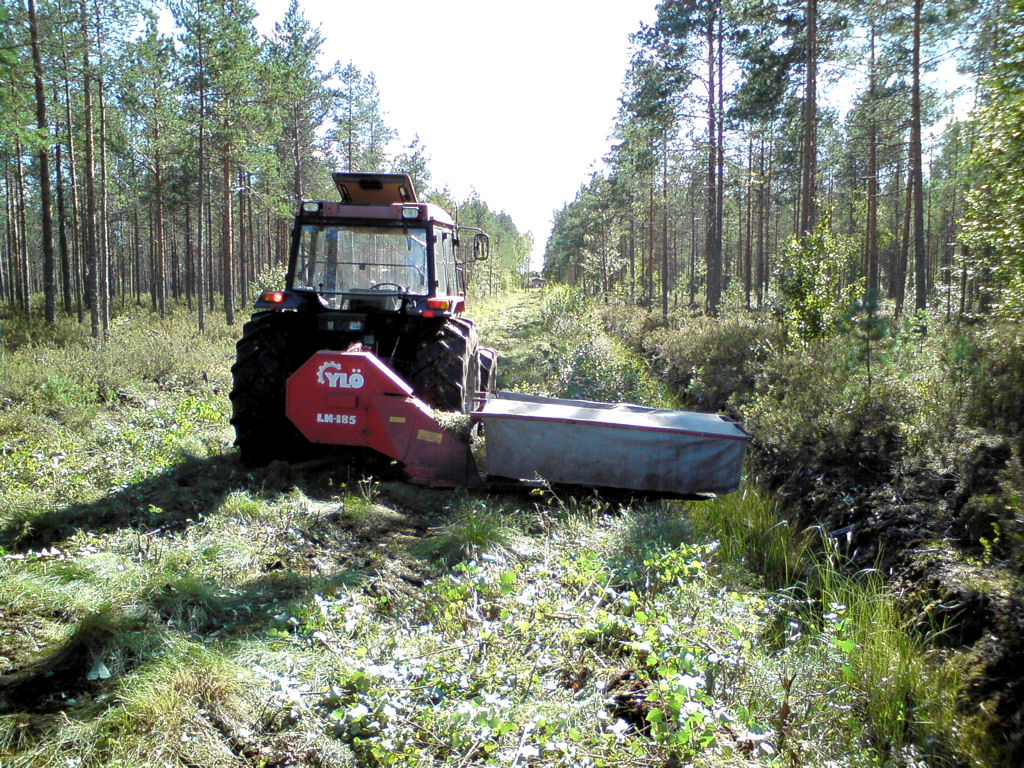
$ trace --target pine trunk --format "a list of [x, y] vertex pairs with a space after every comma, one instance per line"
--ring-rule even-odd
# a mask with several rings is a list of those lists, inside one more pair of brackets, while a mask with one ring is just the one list
[[927, 307], [927, 273], [923, 192], [921, 117], [921, 85], [920, 80], [921, 58], [921, 20], [923, 0], [914, 0], [913, 43], [910, 163], [913, 180], [913, 213], [915, 284], [915, 310], [924, 311]]
[[872, 310], [877, 304], [879, 296], [879, 265], [877, 220], [878, 212], [878, 180], [877, 123], [875, 114], [877, 93], [875, 58], [875, 48], [876, 30], [872, 22], [870, 33], [869, 88], [868, 165], [867, 213], [866, 232], [866, 275], [867, 279], [866, 302]]
[[[226, 322], [229, 326], [234, 324], [234, 262], [232, 225], [231, 178], [230, 144], [224, 147], [221, 162], [222, 190], [222, 265], [223, 271], [222, 278], [223, 282], [222, 289]], [[225, 125], [225, 131], [229, 128]]]
[[[162, 158], [158, 148], [154, 155], [154, 182], [155, 186], [154, 197], [156, 270], [153, 278], [156, 283], [156, 293], [158, 308], [161, 319], [166, 318], [166, 301], [167, 297], [165, 267], [164, 237], [163, 222], [163, 199]], [[159, 145], [159, 128], [158, 126], [155, 141]]]
[[708, 124], [707, 201], [706, 242], [706, 277], [705, 310], [709, 315], [716, 315], [721, 297], [721, 254], [718, 237], [719, 235], [717, 211], [717, 146], [715, 88], [716, 57], [715, 52], [715, 27], [713, 17], [709, 14], [706, 31], [708, 83], [708, 100], [707, 104]]
[[910, 234], [914, 181], [912, 166], [908, 168], [903, 216], [902, 232], [897, 259], [897, 276], [894, 317], [899, 318], [904, 308]]
[[[44, 316], [47, 323], [52, 325], [56, 319], [57, 295], [56, 267], [53, 245], [52, 195], [51, 188], [48, 139], [46, 143], [41, 144], [37, 155], [40, 190], [41, 227], [43, 263]], [[39, 46], [38, 23], [36, 12], [35, 0], [28, 0], [28, 14], [35, 97], [36, 122], [40, 133], [49, 134], [46, 113], [46, 102], [43, 79], [42, 60]]]
[[806, 0], [806, 74], [803, 111], [803, 142], [801, 162], [800, 219], [798, 233], [801, 239], [812, 231], [816, 223], [816, 183], [817, 123], [816, 93], [817, 43], [817, 0]]
[[[109, 333], [110, 316], [111, 286], [110, 279], [111, 267], [109, 237], [109, 221], [107, 173], [105, 88], [102, 75], [97, 80], [98, 92], [100, 142], [100, 203], [98, 207], [99, 265], [98, 271], [100, 316], [103, 336], [105, 340]], [[99, 62], [102, 68], [102, 55]], [[97, 46], [102, 52], [102, 45]], [[97, 25], [101, 21], [97, 17]]]
[[31, 301], [32, 285], [27, 238], [27, 211], [25, 187], [23, 159], [24, 149], [19, 139], [16, 143], [16, 155], [15, 174], [17, 202], [18, 258], [18, 268], [19, 302], [22, 312], [27, 316], [31, 314]]

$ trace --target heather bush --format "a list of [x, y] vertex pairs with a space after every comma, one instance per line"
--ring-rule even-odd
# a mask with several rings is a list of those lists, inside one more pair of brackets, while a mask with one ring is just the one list
[[886, 464], [898, 446], [899, 425], [909, 419], [913, 407], [902, 390], [885, 379], [876, 379], [871, 388], [857, 359], [857, 350], [848, 337], [833, 337], [795, 348], [766, 360], [758, 372], [751, 397], [741, 410], [746, 429], [751, 432], [761, 460], [771, 461], [775, 471], [784, 471], [799, 462], [826, 455], [837, 459], [843, 456], [869, 458]]
[[659, 314], [606, 310], [602, 313], [605, 327], [632, 347], [639, 349], [652, 364], [662, 380], [682, 398], [685, 407], [703, 411], [735, 410], [752, 392], [757, 372], [766, 360], [778, 354], [783, 338], [780, 326], [773, 322], [760, 319], [751, 313], [735, 313], [717, 319], [701, 316], [680, 318], [677, 325], [666, 325]]

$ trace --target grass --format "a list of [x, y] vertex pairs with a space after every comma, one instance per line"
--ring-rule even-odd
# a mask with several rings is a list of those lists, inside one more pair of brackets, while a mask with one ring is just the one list
[[[182, 313], [163, 323], [135, 310], [115, 323], [106, 346], [27, 327], [5, 336], [0, 402], [0, 547], [0, 765], [7, 766], [473, 765], [666, 766], [953, 764], [948, 755], [981, 765], [987, 748], [955, 714], [956, 664], [927, 654], [874, 574], [850, 575], [812, 536], [779, 525], [775, 503], [752, 487], [712, 502], [619, 505], [595, 497], [489, 496], [384, 482], [326, 463], [245, 470], [233, 457], [226, 402], [234, 329], [217, 326], [200, 338]], [[565, 341], [593, 322], [570, 295], [521, 294], [480, 306], [484, 338], [502, 351], [502, 387], [562, 393]], [[596, 371], [635, 371], [633, 395], [657, 391], [622, 350], [592, 337]]]
[[777, 509], [777, 503], [748, 484], [733, 494], [691, 506], [690, 515], [696, 529], [705, 535], [716, 539], [720, 548], [719, 558], [722, 563], [736, 564], [747, 572], [759, 575], [767, 588], [778, 589], [792, 585], [806, 567], [806, 557], [810, 536], [805, 532], [793, 531]]
[[483, 555], [494, 556], [506, 552], [513, 546], [518, 533], [514, 526], [515, 512], [502, 506], [491, 504], [481, 499], [466, 499], [457, 505], [448, 518], [438, 526], [430, 531], [430, 535], [414, 549], [417, 553], [430, 559], [450, 564], [478, 558]]

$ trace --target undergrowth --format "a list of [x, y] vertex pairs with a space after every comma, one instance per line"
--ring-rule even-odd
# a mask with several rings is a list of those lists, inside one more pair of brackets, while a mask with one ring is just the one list
[[[162, 323], [140, 310], [116, 319], [107, 345], [82, 340], [65, 328], [5, 330], [0, 397], [0, 762], [5, 766], [471, 765], [664, 766], [950, 764], [988, 759], [983, 740], [955, 721], [956, 670], [908, 628], [877, 573], [849, 571], [829, 539], [779, 523], [777, 503], [753, 486], [712, 502], [617, 503], [538, 491], [530, 495], [493, 496], [383, 482], [332, 460], [247, 471], [233, 457], [226, 395], [235, 329], [218, 325], [198, 336], [183, 312]], [[629, 351], [629, 338], [611, 339], [583, 297], [562, 289], [503, 297], [474, 309], [486, 341], [501, 351], [500, 386], [558, 395], [670, 404], [664, 378]], [[658, 349], [688, 349], [693, 358], [670, 369], [690, 378], [683, 397], [719, 402], [727, 389], [738, 385], [737, 406], [769, 397], [756, 368], [772, 357], [772, 338], [724, 371], [697, 339], [676, 344], [664, 328]], [[710, 340], [722, 332], [701, 322], [693, 331]]]

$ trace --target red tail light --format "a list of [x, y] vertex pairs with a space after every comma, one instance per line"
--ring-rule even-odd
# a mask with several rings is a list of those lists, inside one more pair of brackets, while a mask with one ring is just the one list
[[285, 293], [277, 291], [279, 292], [263, 292], [261, 295], [261, 301], [269, 303], [283, 303], [285, 299]]
[[451, 301], [447, 299], [433, 298], [427, 298], [427, 308], [435, 310], [448, 310], [451, 305]]

